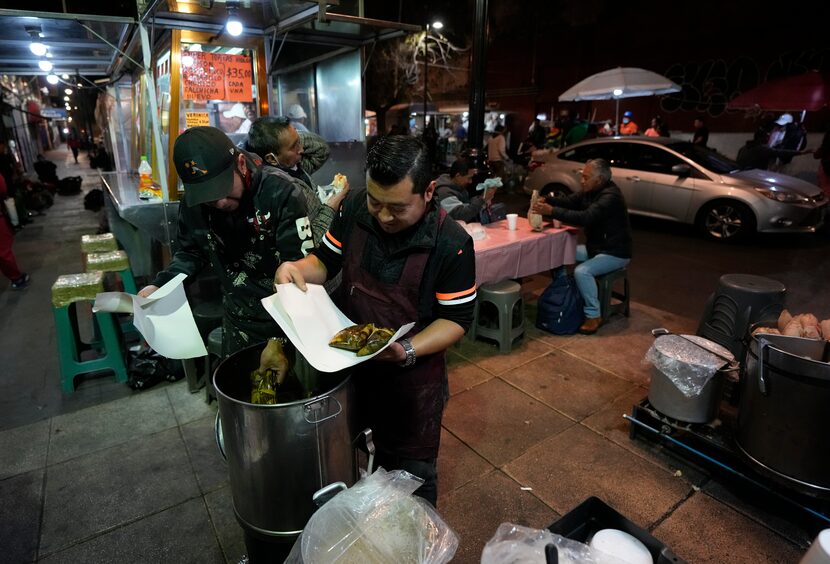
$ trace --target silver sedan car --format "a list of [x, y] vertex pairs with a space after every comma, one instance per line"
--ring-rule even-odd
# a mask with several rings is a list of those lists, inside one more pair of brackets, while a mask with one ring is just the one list
[[727, 240], [739, 238], [755, 232], [814, 232], [822, 223], [824, 209], [828, 201], [819, 187], [794, 177], [759, 169], [743, 170], [733, 161], [713, 151], [683, 141], [666, 138], [616, 137], [584, 141], [555, 152], [548, 150], [534, 152], [523, 189], [528, 193], [538, 189], [541, 194], [556, 193], [562, 194], [581, 190], [580, 175], [584, 163], [590, 159], [603, 158], [612, 165], [613, 180], [624, 194], [630, 213], [697, 225], [704, 234], [714, 239]]

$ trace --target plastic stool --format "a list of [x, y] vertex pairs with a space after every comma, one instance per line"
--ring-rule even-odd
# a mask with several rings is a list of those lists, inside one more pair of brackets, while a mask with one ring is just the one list
[[138, 291], [129, 263], [128, 257], [125, 251], [118, 250], [102, 253], [91, 253], [87, 255], [86, 262], [86, 272], [96, 271], [111, 272], [119, 274], [122, 280], [125, 292], [136, 295]]
[[99, 271], [89, 273], [59, 276], [52, 288], [52, 299], [61, 376], [61, 385], [64, 392], [69, 393], [75, 391], [74, 378], [79, 375], [109, 369], [115, 373], [117, 382], [127, 382], [127, 375], [119, 332], [112, 313], [106, 312], [97, 312], [93, 314], [93, 321], [102, 341], [96, 345], [102, 354], [99, 358], [84, 361], [80, 360], [82, 352], [92, 347], [81, 341], [75, 304], [80, 301], [93, 301], [98, 293], [103, 291], [103, 273]]
[[[499, 344], [500, 352], [507, 353], [511, 351], [513, 341], [525, 333], [523, 300], [521, 296], [521, 285], [511, 279], [494, 283], [482, 284], [478, 289], [473, 324], [469, 335], [473, 340], [478, 336], [496, 340]], [[498, 310], [497, 327], [489, 327], [481, 324], [480, 314], [481, 306], [486, 303], [492, 304]], [[518, 308], [516, 316], [513, 311]]]
[[111, 233], [103, 233], [105, 234], [91, 235], [83, 235], [81, 238], [81, 252], [85, 254], [118, 251], [118, 245], [115, 236]]
[[208, 337], [207, 349], [208, 353], [206, 360], [206, 394], [205, 401], [209, 403], [216, 398], [212, 377], [213, 376], [214, 362], [222, 361], [223, 337], [223, 330], [221, 326], [212, 330]]
[[782, 283], [775, 280], [759, 276], [743, 274], [727, 274], [720, 277], [717, 290], [707, 300], [697, 334], [717, 343], [730, 350], [739, 362], [744, 363], [745, 350], [744, 339], [751, 325], [761, 321], [776, 321], [784, 307], [786, 288]]
[[[598, 289], [598, 294], [600, 301], [600, 315], [604, 321], [616, 313], [621, 313], [626, 317], [630, 317], [630, 288], [626, 268], [623, 268], [595, 277]], [[614, 291], [615, 282], [623, 279], [623, 294]], [[618, 302], [614, 303], [615, 298]]]

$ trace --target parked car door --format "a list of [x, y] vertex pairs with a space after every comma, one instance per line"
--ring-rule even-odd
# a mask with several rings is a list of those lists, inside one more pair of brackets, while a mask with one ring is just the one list
[[[637, 171], [640, 178], [640, 183], [650, 195], [649, 201], [642, 211], [651, 216], [680, 221], [685, 221], [692, 197], [696, 189], [694, 176], [698, 175], [698, 171], [684, 160], [659, 146], [631, 142], [628, 154], [631, 168]], [[687, 174], [680, 174], [677, 169], [672, 169], [678, 165], [685, 165]]]

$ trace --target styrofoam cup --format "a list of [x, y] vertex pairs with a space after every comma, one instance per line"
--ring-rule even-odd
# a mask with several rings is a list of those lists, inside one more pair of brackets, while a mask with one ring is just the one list
[[799, 564], [826, 564], [830, 563], [830, 529], [825, 529], [819, 533], [807, 552], [801, 560]]
[[508, 229], [512, 231], [516, 231], [517, 227], [518, 214], [514, 213], [511, 213], [506, 215], [508, 225]]

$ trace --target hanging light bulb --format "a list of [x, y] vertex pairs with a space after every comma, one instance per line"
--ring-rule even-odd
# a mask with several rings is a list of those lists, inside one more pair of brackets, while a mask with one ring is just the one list
[[67, 80], [69, 79], [69, 75], [64, 73], [64, 74], [61, 75], [61, 78], [65, 80]]
[[64, 96], [63, 100], [67, 102], [71, 99], [70, 98], [69, 96]]
[[29, 47], [31, 52], [36, 56], [41, 57], [47, 54], [48, 48], [46, 44], [36, 41], [31, 42]]
[[232, 36], [236, 37], [242, 34], [244, 30], [243, 25], [237, 14], [238, 7], [239, 7], [237, 2], [228, 2], [227, 4], [228, 18], [226, 24], [226, 31]]
[[52, 70], [53, 66], [53, 65], [50, 61], [43, 59], [38, 62], [38, 64], [39, 68], [44, 71], [48, 72]]
[[66, 95], [72, 95], [73, 92], [71, 88], [66, 88], [64, 91]]
[[51, 74], [47, 75], [46, 79], [48, 83], [54, 85], [58, 84], [59, 80], [60, 80], [58, 76], [54, 74]]

